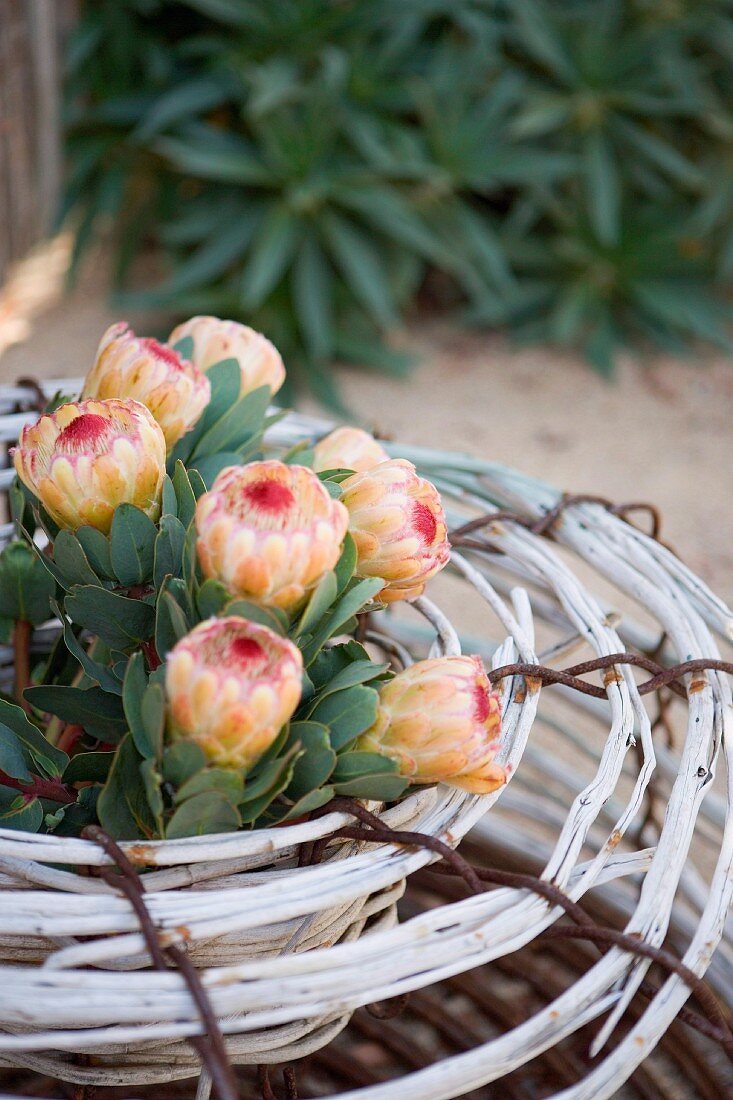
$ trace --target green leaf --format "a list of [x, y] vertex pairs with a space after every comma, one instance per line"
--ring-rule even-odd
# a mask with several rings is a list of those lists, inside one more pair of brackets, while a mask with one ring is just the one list
[[368, 578], [358, 582], [344, 593], [323, 618], [322, 623], [312, 638], [303, 649], [304, 662], [307, 668], [326, 641], [341, 630], [352, 617], [384, 587], [382, 578]]
[[330, 786], [324, 786], [305, 795], [294, 804], [281, 819], [283, 821], [293, 820], [306, 814], [310, 813], [331, 801], [334, 795], [334, 789]]
[[0, 554], [0, 616], [11, 620], [28, 622], [38, 626], [52, 616], [49, 601], [55, 596], [55, 582], [34, 551], [23, 541], [15, 541], [8, 544]]
[[[258, 802], [267, 794], [270, 801], [280, 791], [284, 789], [292, 773], [293, 762], [299, 757], [300, 749], [292, 748], [284, 755], [275, 754], [271, 759], [265, 761], [262, 757], [251, 773], [245, 777], [245, 783], [242, 797], [240, 801], [240, 811], [245, 815], [243, 820], [248, 820], [247, 803]], [[286, 727], [285, 734], [287, 739], [288, 732]], [[283, 780], [287, 774], [287, 781]]]
[[64, 783], [86, 782], [103, 783], [107, 781], [115, 755], [115, 751], [95, 751], [78, 753], [72, 757], [63, 774]]
[[253, 202], [250, 209], [246, 209], [238, 213], [237, 220], [233, 223], [230, 217], [225, 217], [217, 231], [210, 234], [201, 246], [191, 253], [186, 260], [176, 268], [171, 278], [156, 290], [156, 301], [174, 303], [180, 294], [200, 286], [204, 286], [225, 272], [238, 260], [242, 258], [252, 239], [260, 218], [260, 205]]
[[110, 544], [108, 539], [98, 529], [85, 525], [78, 528], [75, 533], [76, 537], [84, 552], [91, 568], [97, 576], [106, 579], [113, 579], [115, 575], [112, 565]]
[[330, 786], [324, 786], [305, 795], [291, 806], [286, 805], [268, 806], [255, 821], [255, 827], [270, 827], [288, 821], [293, 821], [315, 810], [328, 803], [334, 796], [334, 789]]
[[211, 489], [215, 479], [222, 470], [234, 466], [241, 466], [242, 462], [239, 454], [235, 451], [225, 451], [201, 457], [195, 460], [195, 468], [206, 485], [207, 489]]
[[62, 625], [64, 642], [70, 654], [78, 661], [87, 677], [105, 691], [120, 695], [122, 691], [121, 685], [109, 668], [94, 660], [87, 652], [76, 636], [71, 626], [59, 605], [53, 601], [51, 605]]
[[204, 139], [205, 131], [201, 131], [201, 140], [172, 137], [160, 137], [155, 144], [157, 152], [168, 159], [178, 168], [195, 177], [226, 183], [259, 185], [268, 183], [271, 177], [269, 172], [255, 156], [251, 146], [243, 141], [230, 143], [230, 148], [212, 147], [212, 143]]
[[375, 662], [368, 658], [353, 660], [334, 674], [325, 683], [318, 693], [319, 701], [337, 692], [341, 692], [356, 685], [363, 684], [382, 676], [389, 668], [389, 664]]
[[389, 280], [378, 253], [369, 238], [348, 221], [332, 213], [323, 216], [323, 225], [328, 243], [336, 265], [341, 271], [346, 283], [354, 295], [380, 328], [385, 329], [395, 324], [395, 309], [389, 289]]
[[230, 358], [213, 365], [206, 371], [211, 387], [211, 398], [202, 416], [193, 429], [189, 432], [177, 443], [168, 459], [169, 469], [174, 469], [173, 482], [178, 501], [178, 517], [186, 528], [192, 518], [195, 505], [195, 496], [192, 504], [185, 483], [188, 480], [184, 469], [179, 472], [178, 463], [187, 461], [197, 443], [206, 432], [219, 421], [224, 414], [239, 401], [242, 382], [241, 369], [237, 359]]
[[[178, 510], [178, 503], [173, 483], [170, 477], [166, 475], [163, 482], [161, 510], [162, 510], [162, 519], [169, 515], [177, 518]], [[177, 343], [174, 348], [182, 358], [189, 359], [193, 353], [193, 338], [187, 337]], [[188, 351], [187, 355], [178, 350], [180, 345], [184, 345]]]
[[331, 780], [337, 796], [364, 798], [388, 802], [399, 797], [408, 786], [408, 781], [399, 775], [397, 763], [378, 754], [365, 752], [351, 752], [340, 755]]
[[299, 756], [298, 751], [291, 751], [286, 756], [270, 761], [252, 782], [245, 780], [244, 796], [240, 806], [241, 821], [244, 825], [251, 824], [257, 820], [262, 813], [287, 787], [292, 779], [294, 768]]
[[230, 598], [230, 593], [222, 583], [210, 577], [205, 581], [196, 594], [196, 606], [202, 620], [218, 616]]
[[100, 579], [94, 571], [81, 544], [75, 535], [68, 531], [63, 529], [58, 532], [53, 545], [53, 558], [56, 564], [63, 574], [66, 583], [63, 587], [68, 588], [76, 584], [87, 585], [100, 585]]
[[150, 682], [143, 695], [140, 710], [140, 716], [146, 735], [145, 744], [152, 750], [143, 754], [147, 757], [160, 758], [162, 754], [166, 715], [166, 702], [164, 690], [161, 684]]
[[172, 480], [178, 503], [178, 518], [184, 529], [188, 529], [194, 515], [196, 506], [196, 498], [186, 469], [180, 458], [175, 465]]
[[206, 432], [195, 446], [190, 460], [193, 465], [197, 465], [202, 456], [215, 455], [225, 451], [236, 451], [262, 430], [264, 417], [271, 398], [271, 392], [268, 386], [262, 386], [252, 391], [241, 398]]
[[62, 775], [69, 759], [66, 753], [50, 744], [40, 730], [30, 722], [22, 708], [0, 697], [0, 735], [4, 740], [9, 734], [15, 736], [28, 756], [28, 760], [49, 777], [56, 778]]
[[175, 788], [179, 788], [192, 776], [207, 765], [207, 758], [199, 745], [192, 741], [177, 740], [164, 751], [162, 770], [164, 778]]
[[395, 775], [380, 774], [378, 775], [367, 775], [334, 784], [335, 794], [339, 797], [348, 797], [379, 801], [388, 803], [396, 800], [405, 792], [409, 785], [407, 780]]
[[119, 746], [108, 778], [99, 796], [97, 807], [100, 824], [114, 839], [121, 840], [150, 839], [155, 833], [155, 822], [148, 801], [140, 769], [143, 758], [138, 752], [129, 733]]
[[247, 309], [254, 309], [260, 306], [278, 282], [290, 263], [299, 240], [300, 232], [298, 222], [287, 208], [274, 206], [262, 220], [254, 238], [251, 250], [241, 276], [241, 303]]
[[373, 689], [359, 684], [317, 699], [309, 714], [309, 718], [313, 721], [321, 723], [329, 728], [331, 745], [336, 752], [373, 725], [377, 717], [378, 693]]
[[229, 768], [211, 767], [199, 771], [188, 779], [177, 791], [173, 800], [176, 805], [195, 795], [209, 791], [216, 791], [224, 796], [235, 806], [243, 799], [244, 781], [241, 771]]
[[156, 830], [156, 835], [162, 838], [164, 831], [164, 803], [162, 789], [163, 778], [160, 772], [155, 758], [150, 757], [142, 761], [139, 768], [149, 808], [155, 820]]
[[350, 639], [346, 642], [331, 646], [321, 651], [310, 666], [309, 673], [317, 692], [323, 693], [337, 676], [356, 662], [363, 662], [371, 666], [373, 663], [366, 648], [354, 639]]
[[10, 829], [28, 832], [38, 832], [43, 822], [44, 814], [41, 802], [36, 797], [27, 802], [25, 797], [16, 791], [6, 787], [0, 786], [0, 827]]
[[163, 661], [171, 648], [183, 637], [189, 632], [190, 625], [184, 612], [168, 589], [163, 588], [160, 592], [156, 606], [155, 639], [155, 645], [159, 658]]
[[187, 531], [184, 546], [182, 567], [183, 581], [189, 593], [194, 593], [197, 584], [202, 578], [202, 573], [198, 558], [197, 543], [198, 537], [195, 524], [191, 524]]
[[286, 791], [286, 796], [296, 801], [310, 792], [322, 786], [328, 780], [336, 765], [337, 757], [330, 743], [328, 730], [325, 725], [312, 721], [291, 723], [290, 741], [293, 745], [299, 741], [304, 751], [297, 760], [294, 767], [292, 779]]
[[26, 762], [26, 757], [19, 739], [7, 726], [0, 724], [0, 771], [4, 772], [9, 777], [24, 781], [28, 781], [32, 778]]
[[334, 342], [333, 313], [333, 274], [327, 259], [313, 233], [309, 233], [303, 240], [294, 264], [292, 286], [295, 312], [309, 353], [316, 358], [326, 359], [332, 354]]
[[96, 686], [84, 689], [71, 686], [43, 685], [26, 689], [25, 696], [31, 704], [39, 710], [49, 712], [68, 722], [81, 725], [86, 731], [103, 740], [117, 742], [127, 732], [127, 724], [119, 695], [109, 693]]
[[86, 825], [97, 822], [97, 811], [96, 807], [100, 791], [100, 786], [95, 784], [83, 788], [79, 791], [77, 802], [73, 804], [60, 806], [53, 815], [47, 814], [45, 818], [46, 827], [56, 835], [78, 837]]
[[125, 586], [139, 585], [151, 578], [154, 560], [154, 551], [157, 533], [156, 526], [143, 511], [129, 503], [123, 503], [116, 508], [112, 522], [110, 538], [112, 565], [117, 579]]
[[136, 748], [142, 757], [147, 758], [155, 755], [156, 748], [149, 736], [142, 713], [142, 703], [148, 684], [143, 654], [139, 651], [132, 655], [127, 665], [123, 686], [123, 704], [125, 716]]
[[178, 807], [167, 826], [166, 835], [167, 839], [230, 832], [235, 831], [241, 827], [241, 818], [235, 806], [220, 791], [207, 791], [193, 796]]
[[620, 229], [621, 184], [611, 146], [601, 132], [595, 131], [587, 137], [585, 145], [585, 167], [587, 202], [590, 219], [599, 240], [606, 245], [613, 245], [618, 241]]
[[176, 515], [164, 514], [161, 519], [154, 549], [153, 581], [157, 589], [161, 587], [167, 575], [180, 576], [182, 569], [183, 550], [185, 545], [186, 529]]
[[93, 586], [75, 586], [65, 601], [65, 610], [72, 620], [99, 637], [113, 649], [124, 651], [148, 639], [154, 630], [155, 612], [152, 606], [140, 600], [135, 600]]
[[153, 101], [152, 107], [144, 116], [140, 123], [132, 130], [131, 137], [133, 141], [143, 142], [178, 120], [187, 120], [203, 112], [218, 106], [226, 101], [235, 92], [235, 84], [228, 72], [205, 73], [197, 78], [189, 79], [167, 90]]
[[353, 538], [349, 532], [346, 533], [340, 557], [336, 565], [335, 570], [338, 594], [341, 595], [354, 573], [357, 561], [357, 554], [356, 545]]
[[325, 613], [336, 598], [338, 593], [338, 585], [335, 571], [328, 571], [321, 579], [309, 598], [294, 630], [294, 636], [298, 637], [313, 631]]
[[399, 767], [396, 761], [378, 753], [362, 751], [353, 751], [340, 755], [333, 776], [334, 782], [343, 782], [362, 775], [383, 774], [399, 774]]
[[246, 620], [264, 625], [283, 636], [287, 633], [289, 623], [287, 615], [281, 609], [272, 607], [262, 607], [249, 601], [241, 599], [234, 599], [223, 608], [226, 615], [237, 616]]

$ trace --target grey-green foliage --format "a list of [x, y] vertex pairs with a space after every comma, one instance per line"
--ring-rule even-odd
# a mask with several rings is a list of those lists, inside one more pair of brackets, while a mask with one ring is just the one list
[[69, 46], [67, 123], [69, 170], [65, 209], [76, 210], [78, 254], [99, 222], [117, 221], [117, 278], [125, 286], [130, 263], [142, 245], [155, 241], [169, 259], [169, 276], [141, 298], [183, 313], [208, 312], [242, 319], [268, 333], [321, 397], [336, 400], [327, 368], [335, 357], [386, 370], [404, 370], [405, 361], [379, 341], [423, 291], [478, 324], [511, 324], [524, 335], [582, 347], [598, 371], [611, 372], [615, 348], [630, 339], [649, 338], [676, 351], [692, 336], [727, 345], [722, 311], [708, 291], [733, 273], [733, 189], [729, 168], [733, 143], [733, 10], [728, 0], [412, 0], [277, 0], [97, 0], [86, 3]]

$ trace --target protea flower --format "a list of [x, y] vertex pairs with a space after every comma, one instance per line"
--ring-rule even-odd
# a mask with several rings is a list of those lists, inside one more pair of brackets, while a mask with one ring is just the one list
[[171, 348], [151, 338], [138, 338], [124, 321], [110, 326], [101, 340], [94, 365], [87, 376], [82, 393], [82, 398], [132, 398], [145, 405], [161, 427], [169, 450], [197, 422], [210, 400], [211, 388], [208, 378], [196, 365], [183, 359]]
[[211, 490], [199, 498], [195, 519], [198, 535], [198, 555], [205, 575], [220, 580], [231, 592], [263, 605], [294, 611], [326, 572], [336, 565], [348, 524], [348, 515], [343, 505], [332, 499], [324, 485], [309, 468], [271, 460], [225, 469], [217, 476]]
[[173, 346], [186, 337], [192, 337], [194, 346], [191, 358], [195, 365], [204, 371], [224, 359], [233, 358], [239, 362], [241, 373], [241, 384], [240, 397], [264, 385], [269, 386], [273, 395], [279, 390], [285, 380], [285, 369], [281, 355], [270, 341], [261, 334], [243, 324], [210, 316], [196, 316], [174, 328], [167, 341]]
[[413, 464], [406, 460], [388, 460], [363, 473], [356, 473], [342, 482], [342, 501], [349, 512], [349, 529], [355, 541], [358, 553], [357, 573], [362, 576], [381, 577], [387, 582], [379, 597], [386, 602], [417, 597], [422, 593], [428, 580], [447, 564], [450, 557], [445, 516], [438, 491], [430, 482], [418, 476]]
[[341, 468], [360, 472], [368, 470], [380, 463], [389, 459], [389, 455], [373, 436], [359, 428], [344, 426], [336, 429], [321, 439], [316, 445], [314, 451], [314, 468], [317, 472]]
[[399, 764], [400, 773], [415, 783], [444, 782], [476, 794], [487, 794], [501, 786], [506, 780], [504, 769], [493, 762], [499, 743], [501, 720], [499, 697], [494, 692], [479, 657], [461, 655], [419, 661], [381, 686], [376, 723], [358, 740], [358, 748], [388, 756]]
[[109, 531], [114, 511], [123, 501], [134, 504], [154, 520], [158, 518], [166, 458], [166, 446], [162, 430], [145, 406], [134, 400], [89, 400], [78, 403], [68, 403], [23, 429], [14, 456], [15, 468], [21, 480], [36, 495], [51, 517], [60, 527], [73, 529], [89, 524], [105, 533]]
[[206, 620], [180, 640], [166, 656], [166, 690], [169, 704], [168, 732], [171, 739], [187, 739], [197, 742], [210, 761], [218, 765], [249, 769], [269, 747], [298, 705], [302, 686], [302, 657], [297, 647], [264, 626], [234, 617]]

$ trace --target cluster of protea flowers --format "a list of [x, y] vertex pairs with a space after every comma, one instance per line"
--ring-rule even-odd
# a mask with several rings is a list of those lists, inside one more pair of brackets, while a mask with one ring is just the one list
[[[356, 576], [380, 578], [379, 604], [415, 599], [450, 558], [446, 521], [438, 490], [406, 460], [392, 459], [381, 444], [361, 429], [344, 427], [315, 443], [313, 468], [272, 460], [225, 467], [197, 502], [194, 519], [197, 557], [203, 576], [218, 581], [230, 596], [285, 613], [293, 623], [310, 595], [339, 560], [348, 532], [356, 545]], [[14, 459], [17, 473], [58, 527], [74, 530], [86, 524], [108, 534], [117, 506], [132, 503], [154, 521], [158, 520], [167, 454], [204, 414], [212, 394], [207, 372], [223, 359], [235, 359], [240, 366], [242, 396], [266, 384], [274, 394], [285, 380], [281, 356], [266, 338], [241, 324], [198, 316], [175, 328], [166, 343], [136, 337], [125, 323], [112, 326], [103, 338], [78, 403], [67, 403], [23, 431]], [[169, 738], [194, 740], [216, 765], [249, 769], [264, 753], [296, 710], [301, 695], [302, 657], [296, 645], [263, 626], [230, 616], [202, 622], [168, 652], [165, 671]], [[413, 783], [443, 781], [482, 794], [503, 783], [504, 772], [494, 764], [500, 725], [500, 708], [478, 657], [454, 657], [419, 662], [382, 685], [377, 722], [361, 739], [358, 747], [389, 756]], [[336, 500], [323, 479], [335, 470], [341, 474], [330, 486], [340, 485]]]

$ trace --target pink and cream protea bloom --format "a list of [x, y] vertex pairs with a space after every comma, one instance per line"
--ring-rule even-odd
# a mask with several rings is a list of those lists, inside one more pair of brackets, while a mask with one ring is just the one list
[[110, 528], [115, 509], [122, 503], [132, 503], [154, 520], [158, 519], [166, 459], [166, 446], [162, 430], [145, 406], [134, 400], [88, 400], [78, 403], [68, 403], [23, 429], [14, 456], [15, 469], [19, 477], [39, 500], [53, 520], [62, 528], [75, 529], [82, 525], [91, 525], [106, 534]]
[[423, 660], [402, 671], [381, 686], [376, 723], [356, 742], [358, 749], [382, 754], [397, 762], [401, 774], [417, 784], [441, 782], [478, 794], [488, 794], [504, 784], [506, 776], [503, 768], [494, 762], [501, 731], [500, 697], [494, 693], [479, 656], [462, 655]]
[[100, 342], [95, 362], [84, 383], [82, 398], [129, 398], [139, 401], [146, 406], [161, 427], [169, 450], [199, 419], [210, 400], [211, 388], [209, 380], [197, 366], [183, 359], [171, 348], [154, 339], [137, 337], [124, 321], [110, 326]]
[[173, 740], [186, 739], [197, 743], [212, 763], [226, 767], [250, 769], [269, 747], [297, 707], [302, 690], [302, 657], [297, 647], [264, 626], [235, 617], [204, 621], [180, 640], [166, 656], [166, 690], [168, 702], [168, 735]]
[[284, 383], [285, 369], [281, 355], [275, 347], [266, 337], [245, 325], [229, 320], [224, 320], [211, 316], [196, 316], [174, 328], [168, 339], [168, 344], [175, 345], [187, 336], [193, 339], [192, 361], [202, 370], [206, 371], [215, 364], [226, 359], [233, 358], [238, 361], [241, 372], [240, 397], [266, 384], [274, 395]]
[[195, 519], [198, 534], [197, 551], [204, 575], [221, 581], [232, 593], [262, 605], [278, 607], [288, 612], [296, 610], [327, 571], [332, 569], [338, 560], [348, 524], [348, 512], [338, 501], [332, 499], [324, 485], [309, 468], [270, 460], [224, 469], [216, 478], [211, 490], [201, 496], [197, 504]]
[[361, 472], [368, 470], [380, 463], [389, 459], [389, 455], [374, 437], [367, 432], [359, 428], [344, 426], [336, 429], [321, 439], [314, 448], [314, 469], [318, 472], [337, 469], [345, 469]]
[[422, 593], [428, 580], [447, 564], [450, 553], [444, 512], [438, 491], [430, 482], [418, 476], [413, 463], [398, 459], [383, 462], [367, 471], [355, 474], [343, 481], [341, 500], [349, 512], [349, 530], [355, 541], [358, 553], [357, 572], [362, 577], [381, 577], [387, 582], [378, 597], [386, 602], [415, 598]]

